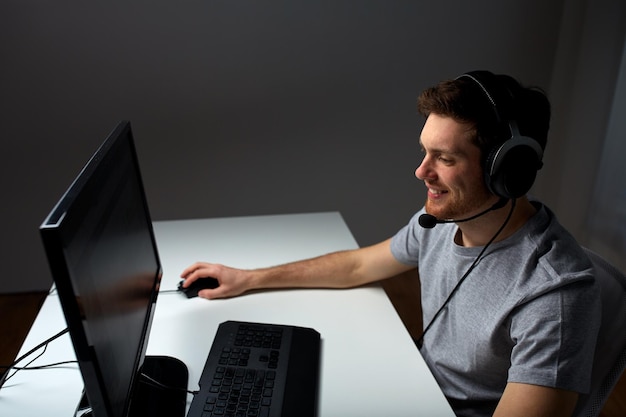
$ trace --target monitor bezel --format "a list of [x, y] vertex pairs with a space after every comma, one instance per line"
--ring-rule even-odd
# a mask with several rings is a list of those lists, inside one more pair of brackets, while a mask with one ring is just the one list
[[146, 302], [146, 309], [138, 348], [133, 362], [134, 368], [126, 392], [123, 414], [127, 415], [131, 406], [133, 392], [138, 382], [140, 371], [146, 356], [147, 345], [162, 275], [162, 267], [158, 252], [154, 233], [130, 122], [122, 121], [109, 135], [89, 160], [46, 218], [40, 227], [40, 233], [52, 275], [66, 321], [84, 383], [84, 390], [94, 417], [121, 417], [114, 414], [103, 375], [106, 364], [102, 363], [88, 337], [82, 323], [81, 310], [72, 281], [70, 269], [67, 264], [64, 249], [64, 226], [76, 205], [82, 203], [81, 197], [95, 190], [88, 189], [90, 178], [99, 174], [105, 162], [108, 163], [120, 146], [127, 146], [130, 151], [133, 175], [137, 175], [142, 204], [147, 221], [156, 267], [149, 298]]

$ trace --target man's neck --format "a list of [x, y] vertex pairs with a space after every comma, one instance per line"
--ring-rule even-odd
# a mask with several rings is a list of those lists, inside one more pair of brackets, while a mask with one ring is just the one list
[[[468, 247], [484, 246], [489, 242], [504, 223], [511, 209], [512, 202], [510, 200], [503, 208], [489, 213], [474, 220], [464, 223], [458, 223], [459, 231], [455, 239], [458, 244]], [[509, 221], [500, 234], [496, 237], [495, 242], [503, 240], [509, 237], [522, 227], [537, 211], [535, 207], [525, 196], [516, 200], [516, 205]]]

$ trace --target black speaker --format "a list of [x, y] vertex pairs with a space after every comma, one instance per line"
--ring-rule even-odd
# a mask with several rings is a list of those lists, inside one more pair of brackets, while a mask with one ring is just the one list
[[[543, 149], [538, 141], [530, 137], [521, 135], [513, 111], [516, 98], [514, 89], [521, 88], [518, 84], [509, 86], [505, 80], [488, 71], [472, 71], [461, 75], [456, 79], [467, 78], [477, 84], [491, 104], [495, 115], [497, 130], [499, 136], [497, 141], [499, 145], [494, 147], [485, 154], [484, 169], [485, 182], [489, 190], [494, 194], [502, 198], [513, 199], [521, 197], [529, 191], [535, 180], [537, 172], [542, 166]], [[515, 80], [511, 79], [509, 81], [516, 84]]]

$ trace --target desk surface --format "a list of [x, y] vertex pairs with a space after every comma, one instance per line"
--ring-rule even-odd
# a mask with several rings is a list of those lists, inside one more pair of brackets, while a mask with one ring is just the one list
[[[322, 366], [320, 388], [320, 416], [388, 415], [393, 416], [454, 416], [450, 408], [383, 290], [377, 285], [345, 290], [308, 289], [260, 291], [225, 300], [186, 299], [182, 294], [162, 291], [175, 289], [179, 281], [179, 274], [189, 264], [198, 260], [221, 263], [242, 268], [262, 267], [315, 256], [338, 250], [356, 248], [357, 244], [339, 213], [304, 214], [155, 222], [155, 231], [164, 274], [149, 341], [147, 354], [173, 356], [183, 361], [189, 369], [189, 389], [195, 389], [218, 324], [227, 320], [253, 321], [295, 325], [315, 328], [322, 334]], [[82, 381], [77, 365], [36, 371], [21, 371], [0, 390], [0, 415], [41, 416], [71, 416], [81, 395]], [[46, 300], [22, 348], [20, 355], [66, 326], [56, 295], [52, 293]], [[68, 335], [50, 344], [46, 353], [31, 365], [43, 364], [75, 358]]]

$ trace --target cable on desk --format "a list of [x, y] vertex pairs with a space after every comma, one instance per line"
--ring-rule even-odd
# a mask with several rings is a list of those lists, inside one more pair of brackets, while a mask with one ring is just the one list
[[[20, 369], [16, 368], [17, 364], [35, 352], [43, 347], [45, 349], [27, 364], [24, 368], [25, 368], [33, 362], [44, 354], [46, 350], [49, 343], [60, 337], [69, 331], [69, 328], [65, 328], [65, 329], [54, 335], [38, 345], [33, 348], [26, 353], [15, 360], [11, 365], [5, 366], [0, 365], [0, 367], [5, 369], [4, 373], [0, 377], [0, 388], [8, 380], [14, 376]], [[16, 369], [15, 372], [10, 375], [8, 375], [12, 369]]]
[[[68, 361], [63, 361], [42, 365], [33, 366], [29, 366], [19, 367], [15, 366], [11, 369], [13, 369], [17, 371], [40, 370], [59, 366], [69, 364], [76, 364], [79, 362], [76, 360], [66, 360]], [[38, 354], [37, 358], [40, 357], [43, 353], [39, 355]]]
[[163, 384], [153, 378], [142, 372], [140, 373], [141, 377], [145, 379], [144, 383], [145, 383], [152, 386], [163, 389], [170, 390], [182, 391], [190, 394], [195, 395], [199, 393], [199, 391], [196, 391], [188, 390], [184, 388], [174, 387]]
[[180, 293], [180, 290], [172, 289], [170, 290], [161, 290], [159, 291], [159, 295], [163, 294]]

